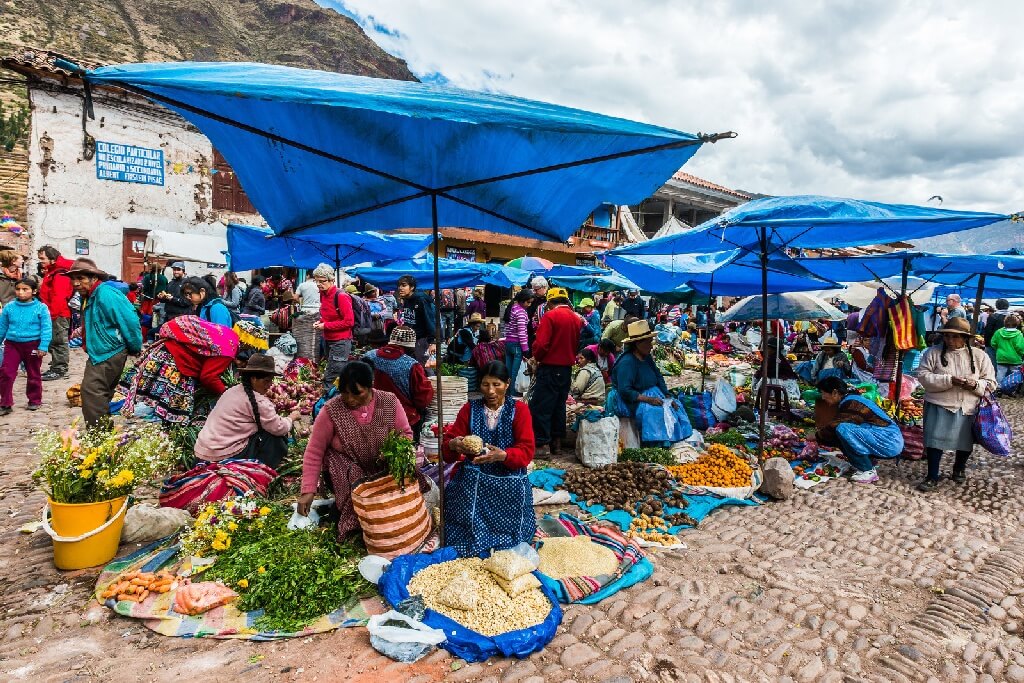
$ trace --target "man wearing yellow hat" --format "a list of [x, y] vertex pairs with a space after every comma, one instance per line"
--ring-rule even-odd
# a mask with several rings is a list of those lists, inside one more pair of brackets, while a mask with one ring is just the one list
[[547, 289], [546, 299], [547, 309], [540, 321], [532, 351], [533, 357], [537, 363], [536, 380], [529, 406], [532, 417], [537, 448], [536, 458], [561, 453], [561, 439], [565, 435], [566, 401], [571, 387], [571, 370], [576, 360], [581, 331], [584, 325], [583, 319], [572, 310], [567, 290], [559, 287]]

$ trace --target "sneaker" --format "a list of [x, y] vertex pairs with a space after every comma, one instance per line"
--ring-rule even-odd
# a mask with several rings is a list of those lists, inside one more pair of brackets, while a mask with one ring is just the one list
[[5, 416], [11, 414], [13, 411], [12, 407], [0, 407], [0, 416]]
[[955, 483], [960, 484], [964, 484], [966, 481], [966, 476], [964, 471], [959, 471], [961, 472], [953, 471], [950, 478]]
[[69, 375], [65, 373], [58, 373], [51, 371], [47, 371], [40, 376], [43, 381], [49, 381], [61, 379], [67, 379]]
[[852, 482], [862, 484], [870, 484], [878, 482], [879, 478], [875, 469], [855, 472], [851, 477]]
[[939, 483], [938, 480], [927, 479], [917, 486], [917, 490], [923, 492], [932, 492], [937, 488]]
[[28, 404], [27, 409], [31, 411], [35, 411], [39, 409], [41, 406], [41, 404], [30, 404], [32, 403]]

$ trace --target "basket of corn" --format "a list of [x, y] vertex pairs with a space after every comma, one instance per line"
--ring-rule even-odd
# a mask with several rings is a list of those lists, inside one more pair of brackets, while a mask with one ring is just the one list
[[454, 548], [446, 547], [432, 553], [404, 555], [396, 558], [381, 577], [378, 588], [385, 599], [393, 605], [414, 595], [421, 595], [427, 608], [423, 620], [426, 625], [446, 631], [447, 639], [440, 647], [469, 662], [479, 662], [495, 656], [523, 658], [544, 648], [553, 638], [562, 618], [562, 612], [553, 593], [536, 578], [531, 564], [525, 572], [522, 567], [511, 567], [505, 572], [503, 562], [496, 565], [482, 558], [459, 558]]

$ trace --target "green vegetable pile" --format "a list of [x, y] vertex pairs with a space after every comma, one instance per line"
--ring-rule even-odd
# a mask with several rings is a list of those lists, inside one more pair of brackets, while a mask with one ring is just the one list
[[650, 463], [664, 465], [674, 465], [676, 462], [674, 457], [670, 450], [662, 448], [628, 448], [621, 451], [618, 458], [619, 462], [631, 462]]
[[460, 371], [464, 369], [467, 365], [445, 362], [441, 362], [439, 370], [439, 374], [443, 376], [448, 376], [455, 377], [459, 376]]
[[715, 443], [724, 445], [733, 448], [737, 448], [746, 446], [747, 440], [743, 434], [735, 430], [730, 430], [716, 434], [705, 435], [704, 439], [706, 443]]
[[370, 593], [373, 587], [361, 577], [357, 567], [361, 554], [356, 547], [339, 543], [333, 530], [320, 528], [288, 530], [286, 526], [291, 511], [275, 505], [262, 527], [248, 525], [234, 534], [230, 548], [220, 553], [212, 567], [200, 575], [202, 580], [220, 580], [240, 593], [238, 608], [245, 611], [263, 610], [263, 614], [256, 619], [256, 626], [262, 629], [293, 633], [301, 630], [321, 616], [334, 611], [352, 599]]
[[385, 463], [387, 471], [395, 480], [398, 485], [404, 490], [405, 484], [414, 478], [416, 462], [415, 448], [412, 440], [392, 430], [382, 446], [380, 455], [380, 459]]

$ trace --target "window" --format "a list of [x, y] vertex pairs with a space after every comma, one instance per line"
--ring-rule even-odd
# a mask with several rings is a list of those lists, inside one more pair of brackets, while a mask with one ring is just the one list
[[218, 151], [214, 149], [213, 177], [213, 209], [242, 214], [254, 214], [258, 213], [249, 200], [240, 183], [237, 176], [224, 158]]

